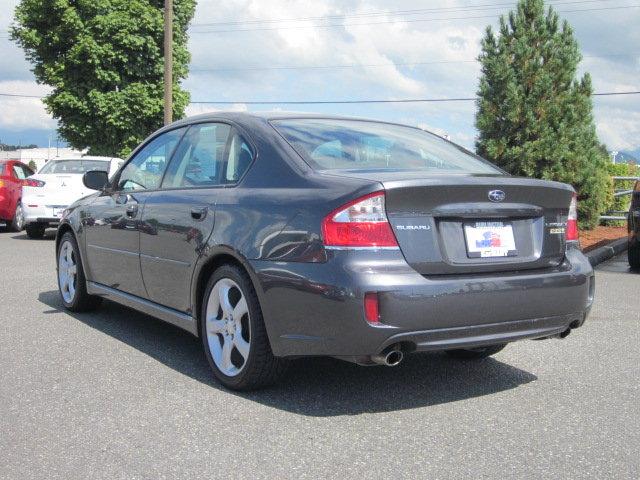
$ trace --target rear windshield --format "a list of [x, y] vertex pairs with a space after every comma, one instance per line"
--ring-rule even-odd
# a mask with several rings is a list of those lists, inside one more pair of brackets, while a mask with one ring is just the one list
[[490, 174], [502, 173], [500, 170], [483, 160], [433, 134], [414, 128], [396, 125], [355, 120], [307, 119], [272, 120], [274, 126], [313, 168], [321, 170], [345, 169], [352, 170], [367, 170], [372, 169], [425, 171], [431, 173], [457, 173]]
[[109, 161], [91, 160], [83, 160], [77, 159], [75, 160], [58, 160], [50, 161], [37, 173], [42, 174], [82, 174], [88, 171], [98, 170], [109, 171]]

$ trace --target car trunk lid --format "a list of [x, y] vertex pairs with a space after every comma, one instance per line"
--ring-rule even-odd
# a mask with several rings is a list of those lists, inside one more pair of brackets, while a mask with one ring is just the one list
[[96, 192], [85, 187], [82, 180], [83, 174], [38, 174], [28, 177], [33, 180], [39, 180], [45, 183], [43, 187], [35, 187], [23, 186], [23, 196], [30, 202], [56, 211], [55, 215], [59, 214], [58, 210], [63, 209], [78, 199]]
[[554, 182], [499, 176], [484, 177], [464, 176], [447, 176], [404, 181], [394, 180], [382, 182], [385, 189], [387, 214], [401, 249], [409, 264], [422, 274], [446, 274], [518, 270], [557, 266], [563, 260], [565, 252], [565, 232], [568, 210], [573, 192], [569, 186]]

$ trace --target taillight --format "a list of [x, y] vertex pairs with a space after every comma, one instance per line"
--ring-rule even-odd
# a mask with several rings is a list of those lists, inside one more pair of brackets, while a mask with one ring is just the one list
[[43, 187], [45, 184], [45, 182], [40, 180], [30, 179], [26, 179], [23, 184], [24, 186], [35, 187]]
[[577, 216], [577, 197], [575, 193], [574, 193], [570, 203], [566, 229], [566, 241], [578, 241], [579, 239], [578, 227]]
[[324, 245], [335, 247], [398, 247], [397, 242], [387, 218], [385, 210], [385, 197], [384, 192], [376, 192], [354, 200], [335, 210], [325, 217], [322, 223], [322, 230]]

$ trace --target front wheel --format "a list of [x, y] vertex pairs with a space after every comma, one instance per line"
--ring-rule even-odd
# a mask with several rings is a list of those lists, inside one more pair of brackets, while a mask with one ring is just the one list
[[63, 235], [58, 248], [58, 256], [57, 268], [59, 291], [64, 306], [69, 310], [75, 312], [80, 312], [92, 310], [99, 306], [102, 300], [100, 297], [89, 295], [86, 288], [86, 280], [82, 266], [79, 249], [75, 238], [72, 233], [68, 232]]
[[286, 369], [286, 361], [273, 355], [268, 338], [259, 302], [251, 281], [246, 272], [233, 265], [224, 265], [216, 270], [208, 282], [203, 301], [201, 316], [200, 329], [206, 357], [217, 379], [228, 388], [236, 390], [249, 390], [263, 387], [276, 382]]
[[468, 349], [462, 349], [446, 350], [446, 353], [450, 356], [459, 359], [470, 360], [479, 359], [483, 359], [493, 355], [499, 352], [505, 348], [507, 344], [497, 344], [499, 345], [494, 345], [483, 347]]

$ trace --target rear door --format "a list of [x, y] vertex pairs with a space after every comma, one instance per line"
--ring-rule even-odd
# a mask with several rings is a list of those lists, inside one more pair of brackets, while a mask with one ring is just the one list
[[222, 123], [193, 124], [183, 138], [174, 155], [163, 182], [161, 191], [156, 192], [147, 199], [140, 228], [140, 259], [143, 278], [150, 299], [165, 306], [191, 314], [191, 279], [195, 265], [213, 230], [216, 199], [221, 189], [232, 187], [248, 167], [252, 157], [251, 150], [230, 125]]
[[100, 196], [86, 209], [86, 217], [83, 219], [88, 262], [92, 281], [138, 296], [146, 298], [147, 294], [142, 280], [139, 257], [140, 237], [140, 221], [145, 202], [159, 187], [168, 162], [186, 128], [166, 132], [152, 140], [131, 159], [115, 181], [113, 190]]

